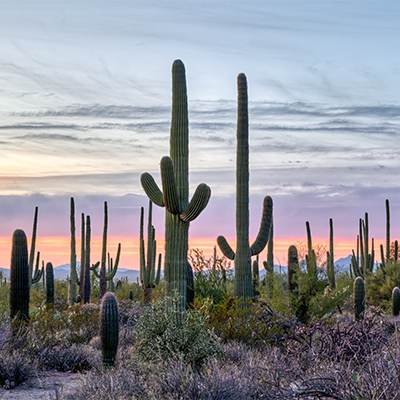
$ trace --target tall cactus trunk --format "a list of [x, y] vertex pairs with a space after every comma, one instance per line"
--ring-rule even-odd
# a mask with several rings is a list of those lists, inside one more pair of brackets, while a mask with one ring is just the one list
[[17, 332], [20, 326], [19, 322], [29, 320], [29, 307], [30, 295], [29, 278], [30, 274], [28, 260], [27, 238], [23, 230], [17, 230], [13, 232], [12, 245], [11, 263], [10, 278], [10, 319], [13, 320], [13, 333]]
[[273, 249], [274, 243], [273, 245], [274, 229], [273, 222], [271, 222], [270, 234], [269, 237], [267, 247], [267, 267], [266, 271], [267, 287], [267, 293], [270, 299], [273, 295], [274, 279], [274, 258]]
[[84, 291], [85, 269], [86, 258], [85, 255], [85, 249], [86, 245], [85, 240], [86, 233], [85, 222], [85, 216], [82, 212], [81, 217], [81, 248], [80, 269], [80, 287], [79, 285], [80, 293], [80, 297], [82, 302]]
[[333, 222], [332, 217], [329, 221], [330, 230], [329, 231], [329, 250], [327, 260], [327, 272], [329, 284], [330, 289], [335, 289], [336, 287], [335, 273], [334, 262], [334, 237], [333, 226]]
[[252, 298], [254, 294], [253, 289], [251, 275], [251, 261], [249, 247], [249, 145], [248, 112], [247, 83], [244, 75], [239, 75], [238, 80], [238, 97], [237, 120], [237, 146], [236, 165], [236, 219], [237, 245], [235, 258], [234, 262], [235, 266], [235, 295], [240, 298]]
[[70, 305], [76, 304], [78, 278], [76, 264], [77, 260], [76, 249], [76, 237], [75, 214], [75, 206], [74, 199], [75, 198], [71, 197], [70, 202], [70, 230], [71, 238], [70, 247], [71, 245], [70, 254], [70, 277], [69, 282], [68, 301]]
[[108, 216], [108, 206], [106, 200], [104, 203], [104, 220], [103, 229], [102, 248], [102, 252], [100, 270], [99, 284], [100, 294], [99, 298], [101, 299], [107, 291], [106, 270], [107, 250]]
[[51, 306], [54, 305], [54, 272], [52, 263], [48, 262], [46, 265], [46, 269], [45, 273], [46, 277], [46, 304]]
[[385, 202], [386, 212], [386, 262], [389, 262], [391, 257], [391, 244], [390, 225], [390, 206], [389, 201], [387, 198]]
[[91, 263], [90, 265], [91, 260], [90, 256], [91, 230], [90, 216], [86, 216], [86, 226], [85, 249], [85, 260], [83, 290], [83, 295], [82, 299], [84, 304], [89, 303], [91, 294], [91, 273], [90, 269]]

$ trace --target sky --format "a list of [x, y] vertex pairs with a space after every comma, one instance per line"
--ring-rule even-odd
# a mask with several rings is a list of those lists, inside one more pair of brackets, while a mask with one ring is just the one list
[[[371, 232], [379, 242], [384, 236], [384, 199], [391, 199], [394, 237], [399, 237], [400, 195], [398, 176], [400, 153], [400, 56], [397, 50], [400, 33], [400, 4], [395, 1], [249, 1], [139, 1], [133, 0], [39, 1], [3, 0], [0, 7], [0, 265], [8, 265], [10, 256], [10, 237], [14, 228], [21, 227], [30, 235], [34, 205], [39, 205], [39, 248], [46, 259], [61, 264], [69, 260], [69, 196], [75, 196], [78, 211], [92, 214], [94, 234], [94, 254], [98, 253], [102, 226], [102, 202], [107, 199], [110, 210], [110, 251], [115, 252], [118, 241], [122, 243], [122, 266], [137, 268], [137, 241], [140, 206], [147, 206], [147, 200], [140, 186], [139, 177], [144, 170], [159, 176], [159, 160], [168, 150], [171, 97], [171, 65], [174, 59], [183, 59], [187, 71], [190, 129], [190, 184], [192, 191], [199, 182], [206, 182], [213, 189], [209, 207], [191, 226], [191, 246], [210, 252], [219, 233], [235, 239], [235, 163], [236, 77], [239, 72], [247, 73], [249, 87], [250, 137], [250, 235], [257, 235], [263, 196], [273, 196], [277, 261], [285, 264], [288, 244], [304, 241], [306, 220], [310, 221], [315, 240], [326, 244], [329, 218], [334, 218], [338, 257], [348, 255], [353, 246], [359, 217], [366, 211], [370, 212]], [[157, 235], [162, 248], [163, 226], [163, 209], [154, 211]]]

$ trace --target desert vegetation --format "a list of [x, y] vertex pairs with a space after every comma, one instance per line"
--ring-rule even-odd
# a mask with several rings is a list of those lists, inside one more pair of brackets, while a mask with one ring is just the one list
[[[73, 398], [78, 400], [145, 399], [395, 399], [400, 398], [400, 356], [398, 318], [400, 311], [400, 269], [398, 241], [391, 238], [390, 202], [386, 201], [386, 239], [377, 258], [374, 239], [370, 237], [368, 213], [359, 221], [359, 232], [348, 269], [336, 271], [334, 221], [328, 217], [329, 249], [322, 249], [314, 243], [310, 223], [305, 223], [306, 238], [304, 249], [294, 244], [288, 248], [287, 266], [278, 273], [274, 263], [274, 229], [272, 193], [266, 194], [258, 233], [251, 243], [249, 235], [249, 123], [246, 75], [238, 74], [236, 181], [236, 238], [234, 250], [224, 236], [218, 236], [212, 257], [207, 256], [202, 249], [189, 249], [189, 227], [201, 214], [210, 200], [211, 190], [207, 184], [200, 184], [189, 201], [189, 128], [185, 68], [179, 59], [172, 66], [172, 108], [170, 155], [161, 159], [161, 189], [149, 173], [142, 173], [141, 184], [149, 199], [147, 211], [142, 207], [139, 222], [140, 277], [136, 283], [116, 278], [122, 247], [108, 249], [108, 205], [105, 201], [101, 260], [94, 260], [91, 251], [91, 220], [89, 215], [81, 215], [80, 240], [77, 236], [74, 198], [70, 203], [70, 271], [67, 281], [55, 280], [51, 254], [46, 255], [47, 263], [43, 262], [35, 247], [39, 217], [38, 207], [34, 209], [33, 229], [29, 242], [25, 232], [18, 229], [13, 232], [9, 280], [0, 275], [0, 387], [9, 390], [49, 371], [80, 373], [81, 383]], [[165, 250], [162, 255], [157, 245], [156, 232], [152, 217], [153, 205], [165, 209]], [[260, 260], [260, 254], [267, 247], [267, 260]]]

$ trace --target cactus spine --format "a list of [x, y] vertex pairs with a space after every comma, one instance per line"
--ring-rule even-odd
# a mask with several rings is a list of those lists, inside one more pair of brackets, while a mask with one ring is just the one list
[[354, 311], [355, 319], [358, 321], [363, 319], [363, 317], [365, 309], [365, 288], [364, 281], [362, 277], [358, 276], [354, 281], [353, 286], [354, 307]]
[[78, 278], [76, 265], [77, 261], [76, 248], [76, 237], [75, 214], [75, 204], [74, 199], [75, 198], [71, 197], [70, 202], [70, 278], [68, 282], [69, 284], [68, 297], [68, 301], [71, 306], [76, 303], [77, 292]]
[[327, 271], [329, 286], [332, 290], [336, 288], [335, 274], [334, 261], [334, 239], [333, 226], [333, 222], [332, 217], [329, 221], [329, 228], [330, 226], [329, 235], [329, 250], [327, 253]]
[[144, 208], [141, 206], [140, 223], [140, 278], [144, 293], [144, 303], [147, 304], [151, 303], [152, 297], [152, 289], [159, 283], [161, 266], [161, 254], [159, 254], [158, 260], [157, 273], [156, 270], [156, 253], [157, 247], [155, 237], [155, 229], [152, 223], [152, 203], [150, 199], [149, 204], [148, 215], [147, 238], [148, 241], [147, 246], [147, 256], [145, 253], [144, 224]]
[[245, 301], [254, 296], [252, 280], [251, 261], [251, 257], [260, 253], [267, 244], [272, 220], [272, 199], [268, 196], [264, 198], [263, 209], [263, 213], [260, 228], [257, 236], [251, 247], [249, 244], [249, 143], [248, 112], [247, 80], [245, 74], [239, 74], [237, 79], [238, 89], [237, 141], [236, 178], [236, 252], [234, 252], [224, 236], [219, 236], [217, 240], [219, 246], [223, 254], [229, 259], [234, 260], [235, 266], [235, 296]]
[[198, 186], [190, 202], [188, 201], [189, 191], [188, 161], [189, 151], [188, 143], [189, 139], [187, 97], [185, 70], [182, 61], [177, 60], [173, 63], [172, 72], [172, 116], [170, 136], [170, 156], [163, 157], [161, 161], [161, 168], [162, 192], [151, 175], [147, 173], [142, 174], [141, 181], [144, 190], [152, 202], [166, 209], [165, 240], [165, 260], [164, 264], [167, 287], [167, 293], [171, 295], [178, 294], [180, 298], [179, 307], [182, 311], [186, 306], [188, 234], [189, 225], [207, 206], [211, 192], [210, 188], [203, 183]]
[[103, 366], [112, 366], [114, 365], [118, 348], [119, 336], [119, 318], [118, 303], [113, 293], [108, 292], [102, 297], [100, 316], [101, 314], [100, 325], [100, 335], [102, 348]]
[[17, 230], [13, 232], [12, 245], [11, 263], [10, 280], [10, 316], [11, 320], [25, 321], [29, 319], [29, 311], [30, 289], [29, 283], [30, 275], [28, 257], [27, 239], [23, 230]]
[[46, 304], [49, 305], [54, 305], [54, 272], [52, 263], [48, 262], [45, 269], [46, 275]]

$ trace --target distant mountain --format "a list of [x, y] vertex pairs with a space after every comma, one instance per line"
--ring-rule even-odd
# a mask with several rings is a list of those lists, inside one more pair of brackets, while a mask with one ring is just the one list
[[345, 257], [339, 259], [335, 261], [335, 271], [338, 272], [349, 272], [349, 269], [351, 262], [352, 255], [347, 255], [349, 256]]
[[[116, 276], [116, 279], [128, 278], [128, 281], [135, 282], [139, 276], [139, 271], [126, 268], [118, 268]], [[70, 264], [64, 264], [55, 267], [54, 270], [55, 279], [60, 280], [65, 280], [70, 272]], [[0, 270], [7, 279], [9, 279], [9, 269], [4, 268], [0, 267]], [[79, 270], [79, 263], [78, 268]]]

